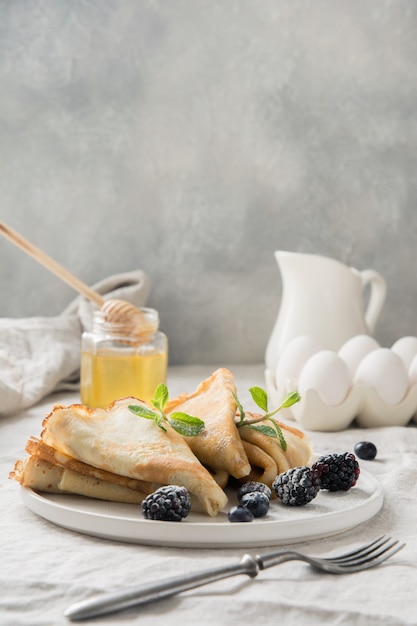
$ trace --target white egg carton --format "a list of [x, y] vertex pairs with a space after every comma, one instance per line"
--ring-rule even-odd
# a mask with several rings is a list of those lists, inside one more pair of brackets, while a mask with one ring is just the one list
[[[399, 404], [389, 405], [382, 401], [373, 387], [362, 385], [354, 385], [342, 403], [335, 405], [326, 404], [322, 399], [318, 391], [314, 389], [304, 390], [300, 401], [288, 409], [284, 409], [279, 415], [297, 421], [303, 428], [314, 431], [338, 431], [348, 428], [355, 418], [359, 426], [367, 428], [385, 426], [404, 426], [413, 420], [417, 423], [417, 385], [413, 384], [409, 389], [406, 395]], [[265, 372], [266, 382], [266, 388], [269, 398], [271, 407], [276, 406], [283, 400], [275, 385], [273, 373], [268, 368]]]
[[[266, 388], [271, 408], [279, 405], [290, 390], [296, 389], [300, 392], [301, 400], [288, 409], [284, 409], [278, 414], [283, 418], [295, 420], [305, 429], [316, 431], [338, 431], [349, 427], [355, 419], [359, 426], [370, 428], [384, 426], [404, 426], [413, 421], [417, 423], [417, 384], [411, 381], [399, 401], [395, 403], [389, 403], [381, 397], [384, 391], [380, 383], [380, 393], [374, 386], [355, 381], [354, 377], [342, 400], [336, 404], [324, 401], [322, 393], [315, 387], [298, 389], [298, 379], [293, 376], [289, 379], [278, 390], [276, 372], [270, 369], [265, 370]], [[388, 385], [389, 381], [381, 381]]]

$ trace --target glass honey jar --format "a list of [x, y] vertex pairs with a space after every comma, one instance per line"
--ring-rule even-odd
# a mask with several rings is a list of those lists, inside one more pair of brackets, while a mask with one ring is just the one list
[[92, 408], [99, 407], [104, 408], [120, 397], [133, 396], [150, 404], [158, 384], [166, 382], [168, 355], [168, 341], [166, 335], [159, 330], [159, 314], [154, 308], [139, 308], [141, 315], [139, 321], [118, 323], [107, 321], [102, 311], [94, 311], [92, 332], [84, 332], [82, 336], [81, 349], [81, 376], [80, 393], [82, 403]]

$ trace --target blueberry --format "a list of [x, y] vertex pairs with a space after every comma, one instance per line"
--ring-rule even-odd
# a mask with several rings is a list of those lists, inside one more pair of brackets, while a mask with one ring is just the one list
[[355, 454], [361, 459], [366, 460], [372, 460], [376, 457], [377, 449], [375, 445], [372, 442], [362, 441], [355, 444], [354, 449]]
[[240, 502], [241, 505], [246, 508], [252, 513], [255, 518], [262, 517], [267, 515], [269, 508], [269, 497], [265, 493], [258, 491], [253, 491], [255, 492], [250, 492], [243, 495]]
[[254, 517], [250, 510], [245, 507], [239, 505], [231, 508], [228, 514], [228, 518], [230, 522], [249, 522], [253, 521]]
[[266, 484], [255, 481], [249, 481], [241, 486], [238, 491], [237, 494], [238, 501], [240, 502], [243, 495], [252, 492], [262, 492], [270, 499], [272, 494], [271, 490]]

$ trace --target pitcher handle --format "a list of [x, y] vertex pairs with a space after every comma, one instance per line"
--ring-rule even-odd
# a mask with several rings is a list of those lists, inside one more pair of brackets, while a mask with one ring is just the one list
[[368, 285], [370, 286], [370, 293], [368, 305], [365, 314], [365, 321], [370, 333], [373, 333], [384, 303], [386, 296], [386, 283], [384, 278], [376, 271], [368, 269], [360, 272], [363, 289]]

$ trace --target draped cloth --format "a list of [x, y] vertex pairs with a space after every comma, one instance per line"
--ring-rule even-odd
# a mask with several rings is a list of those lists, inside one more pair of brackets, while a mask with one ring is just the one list
[[[77, 296], [60, 315], [47, 317], [13, 318], [0, 318], [0, 415], [5, 415], [33, 405], [48, 394], [57, 391], [77, 389], [79, 385], [81, 337], [84, 330], [91, 330], [93, 313], [97, 306], [83, 296]], [[150, 281], [142, 269], [110, 276], [92, 287], [105, 298], [116, 298], [125, 300], [139, 307], [145, 305], [150, 291]]]

